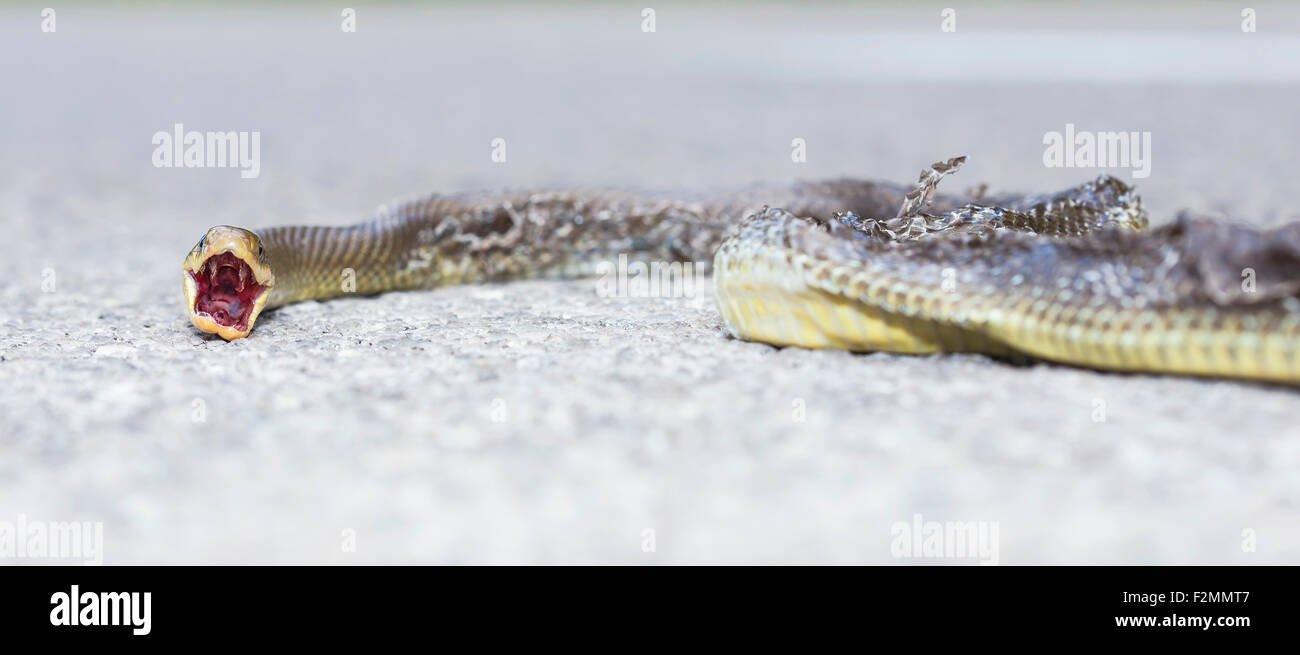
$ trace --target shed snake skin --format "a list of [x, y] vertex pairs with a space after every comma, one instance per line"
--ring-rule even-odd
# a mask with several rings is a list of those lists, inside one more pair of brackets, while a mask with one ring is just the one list
[[591, 276], [597, 264], [624, 255], [635, 260], [712, 262], [714, 299], [727, 331], [736, 338], [786, 346], [908, 353], [971, 352], [1020, 359], [1037, 359], [1099, 369], [1255, 379], [1295, 384], [1300, 377], [1300, 222], [1265, 231], [1182, 214], [1152, 230], [1139, 198], [1125, 183], [1108, 175], [1059, 193], [1044, 195], [959, 196], [936, 193], [937, 183], [964, 163], [961, 157], [933, 164], [913, 186], [849, 179], [762, 186], [723, 192], [664, 193], [599, 190], [573, 190], [433, 195], [382, 207], [371, 220], [347, 227], [285, 226], [254, 231], [224, 225], [210, 228], [183, 262], [183, 281], [189, 317], [197, 328], [229, 340], [248, 336], [262, 311], [305, 300], [531, 277]]

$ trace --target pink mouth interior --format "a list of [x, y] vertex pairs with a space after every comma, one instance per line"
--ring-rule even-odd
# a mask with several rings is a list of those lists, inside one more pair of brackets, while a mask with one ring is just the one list
[[197, 272], [190, 272], [197, 285], [197, 294], [194, 309], [197, 314], [209, 316], [215, 322], [223, 326], [246, 329], [256, 300], [266, 287], [258, 284], [251, 268], [241, 259], [228, 252], [213, 256], [207, 259]]

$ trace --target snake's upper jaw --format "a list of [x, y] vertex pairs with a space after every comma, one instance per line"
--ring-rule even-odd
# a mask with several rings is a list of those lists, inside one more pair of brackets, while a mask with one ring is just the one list
[[218, 226], [209, 230], [187, 257], [183, 266], [183, 282], [189, 316], [193, 325], [204, 332], [213, 333], [229, 341], [248, 336], [269, 297], [274, 280], [259, 239], [251, 231], [227, 226]]

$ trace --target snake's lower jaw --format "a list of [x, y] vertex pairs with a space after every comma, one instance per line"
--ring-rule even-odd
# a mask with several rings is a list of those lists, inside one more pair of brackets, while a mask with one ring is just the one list
[[242, 259], [223, 254], [207, 259], [201, 266], [183, 269], [183, 282], [188, 314], [194, 326], [204, 332], [215, 334], [228, 341], [248, 336], [270, 296], [273, 280], [268, 278], [265, 284], [260, 283]]
[[270, 295], [269, 287], [255, 299], [254, 305], [247, 318], [246, 323], [235, 325], [225, 325], [219, 322], [212, 316], [206, 313], [195, 310], [193, 300], [189, 301], [188, 311], [192, 324], [203, 332], [215, 334], [226, 340], [230, 341], [248, 336], [253, 328], [256, 320]]

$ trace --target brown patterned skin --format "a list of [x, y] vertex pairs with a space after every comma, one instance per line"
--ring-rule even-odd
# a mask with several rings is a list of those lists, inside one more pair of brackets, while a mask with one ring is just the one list
[[[626, 255], [633, 260], [713, 262], [715, 300], [733, 336], [781, 345], [924, 353], [965, 351], [1032, 357], [1097, 368], [1300, 381], [1300, 254], [1300, 224], [1266, 232], [1183, 216], [1171, 224], [1147, 232], [1147, 216], [1137, 196], [1121, 181], [1107, 177], [1051, 196], [958, 197], [936, 194], [936, 184], [964, 162], [959, 158], [934, 164], [913, 187], [855, 179], [683, 194], [583, 190], [435, 195], [381, 208], [370, 221], [350, 227], [279, 227], [245, 233], [265, 246], [264, 261], [248, 262], [260, 278], [270, 279], [266, 309], [302, 300], [526, 277], [573, 277], [593, 274], [596, 263]], [[186, 260], [187, 276], [218, 252], [201, 242]], [[246, 330], [230, 328], [221, 333], [226, 339], [247, 336], [252, 320]]]
[[[267, 308], [303, 300], [335, 297], [348, 293], [370, 294], [401, 289], [428, 289], [448, 284], [536, 277], [574, 277], [591, 274], [595, 263], [626, 254], [645, 260], [710, 262], [725, 234], [748, 216], [768, 206], [781, 206], [800, 215], [829, 219], [846, 209], [869, 215], [897, 207], [907, 190], [904, 186], [852, 180], [840, 180], [709, 193], [677, 194], [605, 190], [580, 190], [433, 195], [380, 208], [370, 221], [347, 227], [278, 226], [260, 231], [278, 279]], [[340, 275], [348, 268], [356, 272], [356, 289], [344, 292]], [[956, 207], [955, 198], [940, 201]]]

